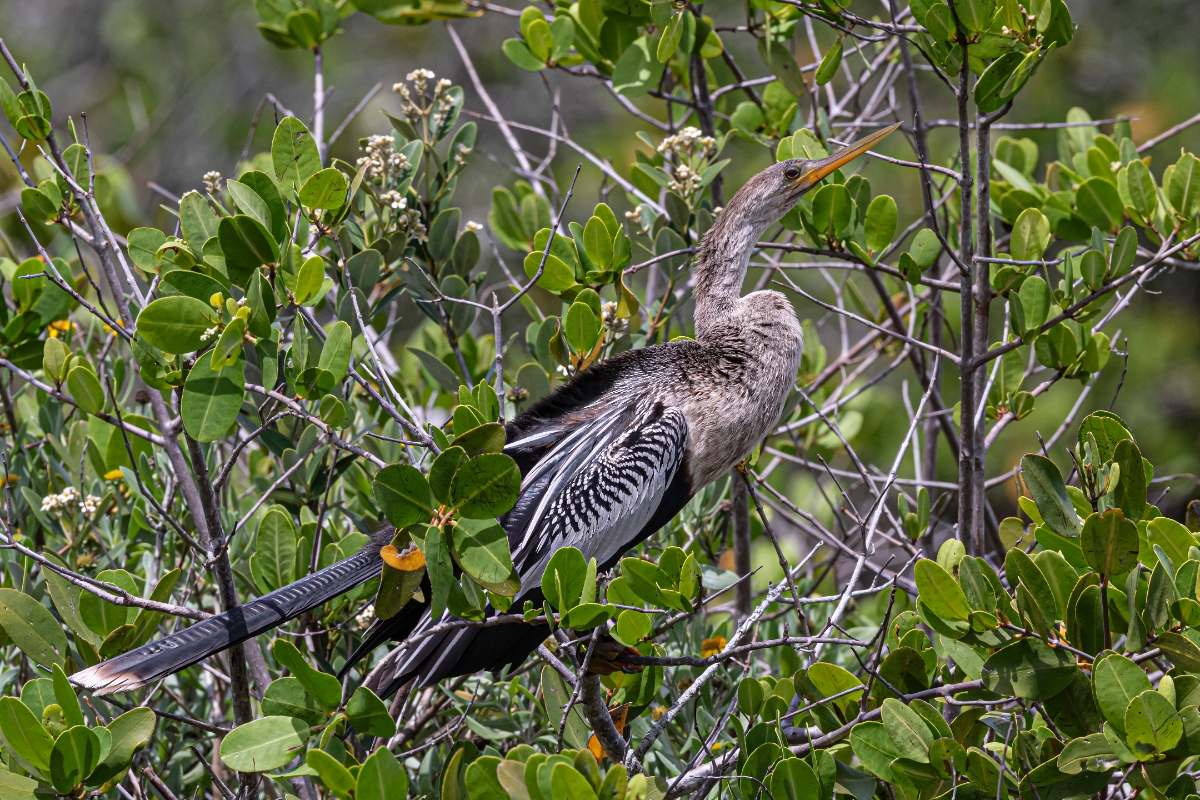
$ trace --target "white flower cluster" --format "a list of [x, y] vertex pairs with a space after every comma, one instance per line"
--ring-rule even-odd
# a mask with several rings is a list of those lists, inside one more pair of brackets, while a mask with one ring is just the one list
[[366, 166], [365, 177], [372, 182], [379, 183], [389, 177], [397, 178], [402, 176], [409, 163], [406, 156], [394, 150], [395, 138], [389, 135], [371, 135], [363, 149], [367, 154], [357, 160], [357, 165], [361, 167]]
[[222, 185], [222, 174], [218, 171], [209, 171], [204, 174], [202, 179], [207, 193], [215, 195], [221, 191]]
[[658, 152], [676, 158], [695, 155], [708, 156], [715, 147], [716, 142], [714, 137], [703, 136], [700, 130], [692, 125], [684, 128], [678, 133], [663, 140], [658, 148]]
[[394, 210], [404, 210], [407, 206], [407, 198], [401, 195], [398, 191], [391, 190], [382, 194], [380, 198], [383, 203]]
[[475, 221], [468, 221], [464, 227], [465, 231], [471, 231], [473, 232], [481, 230], [483, 226]]
[[211, 339], [217, 335], [219, 331], [219, 326], [215, 326], [204, 331], [201, 337], [202, 342], [205, 342]]
[[373, 604], [368, 604], [355, 618], [355, 624], [359, 629], [364, 630], [370, 626], [374, 618], [374, 609]]
[[[67, 486], [61, 493], [48, 495], [42, 499], [41, 508], [43, 512], [60, 512], [64, 510], [68, 510], [81, 501], [81, 496], [78, 490], [71, 486]], [[82, 498], [81, 509], [86, 515], [94, 515], [99, 509], [102, 498], [92, 495], [88, 495]]]
[[683, 129], [678, 133], [664, 139], [657, 149], [673, 163], [672, 178], [669, 189], [684, 198], [688, 198], [700, 187], [701, 175], [695, 168], [698, 162], [708, 158], [715, 150], [716, 142], [713, 137], [703, 135], [698, 128], [690, 126]]
[[72, 486], [68, 486], [61, 493], [48, 495], [42, 499], [41, 508], [42, 511], [56, 511], [62, 508], [68, 508], [78, 502], [80, 495], [78, 491]]
[[398, 232], [403, 233], [409, 239], [413, 239], [420, 243], [426, 242], [428, 238], [426, 227], [419, 212], [415, 209], [408, 209], [398, 215], [396, 222]]
[[429, 129], [434, 130], [439, 128], [453, 107], [454, 100], [447, 92], [453, 82], [444, 78], [436, 81], [433, 87], [432, 101], [426, 104], [425, 99], [430, 87], [436, 76], [431, 70], [421, 68], [408, 73], [406, 80], [414, 85], [411, 90], [402, 82], [395, 83], [392, 89], [402, 97], [401, 108], [406, 120], [414, 125], [432, 112], [432, 117], [429, 121]]
[[643, 216], [643, 207], [640, 203], [633, 211], [627, 211], [624, 215], [627, 221], [636, 226], [640, 234], [645, 235], [650, 235], [650, 228], [647, 226]]
[[610, 332], [611, 340], [616, 340], [629, 331], [629, 319], [622, 319], [617, 316], [618, 306], [617, 302], [607, 302], [602, 305], [602, 318], [605, 328]]

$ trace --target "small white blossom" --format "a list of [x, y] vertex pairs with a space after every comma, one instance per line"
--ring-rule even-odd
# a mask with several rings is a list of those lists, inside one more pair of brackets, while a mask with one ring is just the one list
[[78, 502], [80, 496], [78, 490], [71, 486], [67, 486], [61, 493], [48, 495], [42, 499], [41, 508], [42, 511], [56, 511], [64, 508], [68, 508]]
[[208, 329], [202, 334], [201, 338], [202, 342], [207, 341], [212, 338], [216, 336], [219, 330], [219, 326], [215, 326]]
[[374, 618], [374, 608], [372, 603], [363, 609], [355, 618], [355, 623], [359, 629], [367, 629], [371, 624]]
[[464, 226], [466, 231], [470, 231], [472, 232], [481, 230], [483, 226], [478, 223], [474, 221], [468, 221]]
[[407, 198], [403, 196], [397, 191], [390, 190], [382, 194], [380, 200], [386, 205], [395, 210], [404, 210], [407, 206]]
[[209, 171], [204, 174], [202, 179], [207, 192], [215, 195], [221, 191], [221, 186], [222, 176], [220, 172], [216, 171]]
[[618, 306], [617, 302], [607, 302], [602, 305], [602, 318], [604, 326], [611, 334], [611, 340], [615, 340], [628, 332], [629, 326], [629, 319], [622, 319], [617, 316]]
[[87, 515], [94, 515], [99, 509], [102, 498], [92, 495], [88, 495], [84, 500], [81, 506], [81, 510]]

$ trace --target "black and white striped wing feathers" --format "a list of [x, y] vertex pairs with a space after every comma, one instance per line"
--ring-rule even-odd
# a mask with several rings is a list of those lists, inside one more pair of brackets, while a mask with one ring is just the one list
[[681, 410], [656, 403], [648, 407], [611, 411], [571, 432], [527, 474], [517, 517], [510, 517], [508, 525], [515, 567], [526, 588], [536, 587], [547, 562], [557, 549], [570, 546], [578, 547], [587, 559], [595, 557], [600, 565], [613, 560], [632, 545], [659, 507], [684, 458], [687, 441], [687, 423]]

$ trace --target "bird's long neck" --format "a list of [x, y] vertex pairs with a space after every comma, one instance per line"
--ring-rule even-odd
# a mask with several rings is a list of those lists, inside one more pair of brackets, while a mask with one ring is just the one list
[[756, 243], [769, 224], [769, 220], [759, 220], [745, 208], [739, 193], [721, 213], [702, 241], [693, 274], [695, 307], [695, 333], [697, 341], [703, 342], [713, 337], [739, 300], [749, 261]]
[[770, 224], [770, 218], [763, 218], [746, 198], [746, 191], [739, 191], [721, 213], [701, 242], [692, 279], [692, 288], [696, 302], [696, 342], [703, 342], [717, 334], [742, 295], [742, 286], [755, 244]]

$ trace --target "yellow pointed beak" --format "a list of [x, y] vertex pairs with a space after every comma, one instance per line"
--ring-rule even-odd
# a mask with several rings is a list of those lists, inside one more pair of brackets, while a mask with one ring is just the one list
[[805, 171], [791, 186], [803, 190], [809, 189], [822, 179], [872, 148], [900, 127], [898, 123], [877, 131], [851, 144], [824, 158], [810, 162]]

